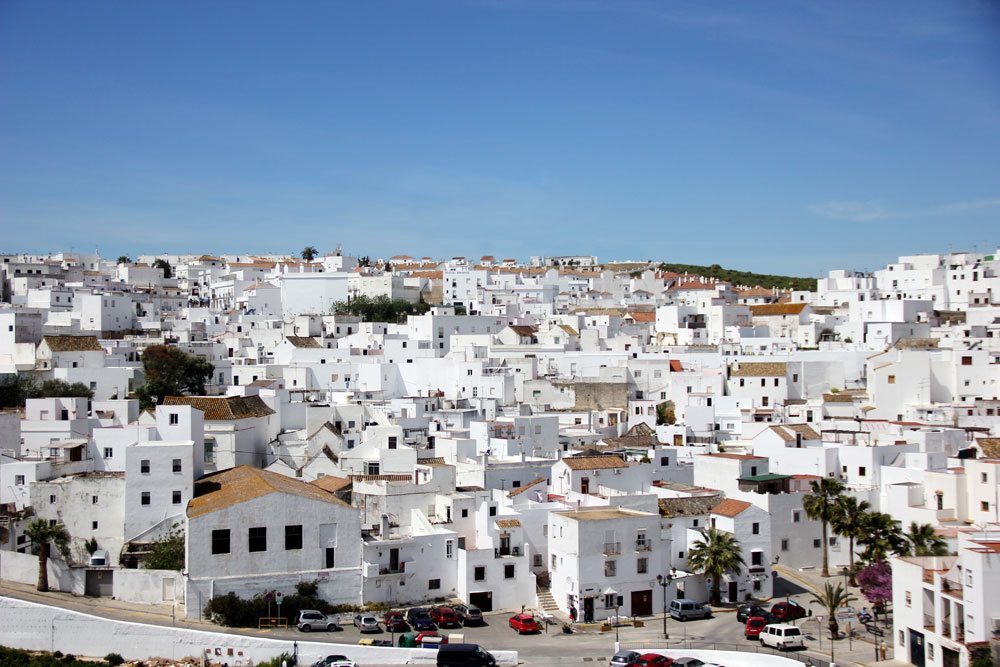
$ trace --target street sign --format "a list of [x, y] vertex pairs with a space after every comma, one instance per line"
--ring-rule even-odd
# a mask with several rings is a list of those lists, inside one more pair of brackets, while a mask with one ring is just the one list
[[772, 578], [776, 578], [778, 577], [778, 573], [776, 570], [772, 570], [771, 574]]
[[852, 607], [847, 607], [842, 607], [836, 610], [836, 620], [839, 622], [857, 622], [856, 610]]
[[280, 605], [281, 602], [283, 597], [283, 593], [281, 592], [275, 592], [275, 596], [276, 600]]
[[821, 625], [825, 617], [822, 615], [817, 615], [813, 617], [815, 618], [817, 623]]

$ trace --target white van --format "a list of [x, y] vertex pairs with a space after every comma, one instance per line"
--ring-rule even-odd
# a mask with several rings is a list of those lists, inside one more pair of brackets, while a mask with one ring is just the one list
[[761, 632], [759, 636], [760, 643], [765, 646], [769, 646], [781, 650], [786, 650], [794, 648], [804, 648], [804, 644], [800, 628], [789, 624], [772, 624], [766, 626]]

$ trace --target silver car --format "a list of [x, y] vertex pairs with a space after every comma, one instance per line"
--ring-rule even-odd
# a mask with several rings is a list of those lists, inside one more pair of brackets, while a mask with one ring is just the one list
[[373, 614], [367, 613], [362, 613], [354, 616], [353, 623], [358, 628], [361, 633], [376, 632], [380, 632], [380, 628], [378, 620]]
[[313, 630], [320, 630], [335, 631], [339, 629], [338, 625], [334, 618], [326, 615], [316, 610], [301, 610], [298, 617], [296, 625], [301, 632], [309, 632]]

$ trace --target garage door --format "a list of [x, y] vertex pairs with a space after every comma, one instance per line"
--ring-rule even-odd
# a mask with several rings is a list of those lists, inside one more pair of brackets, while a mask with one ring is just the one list
[[85, 589], [85, 596], [98, 597], [104, 596], [109, 597], [113, 595], [113, 570], [89, 570], [86, 572]]
[[491, 590], [486, 592], [475, 592], [469, 594], [469, 603], [474, 606], [478, 607], [482, 612], [489, 612], [493, 610], [492, 595]]

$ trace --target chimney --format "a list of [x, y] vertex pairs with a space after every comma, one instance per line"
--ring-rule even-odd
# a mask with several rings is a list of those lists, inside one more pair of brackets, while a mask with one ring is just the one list
[[389, 518], [387, 514], [381, 514], [381, 521], [380, 536], [384, 539], [388, 539], [389, 535], [390, 525]]

